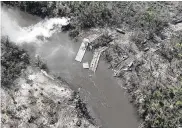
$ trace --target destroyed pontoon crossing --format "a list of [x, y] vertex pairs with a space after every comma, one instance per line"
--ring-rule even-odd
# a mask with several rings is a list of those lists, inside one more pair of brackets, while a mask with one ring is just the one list
[[87, 45], [88, 47], [89, 40], [88, 39], [84, 39], [83, 42], [82, 42], [78, 52], [75, 59], [76, 61], [81, 62], [86, 51]]
[[94, 72], [96, 71], [98, 65], [99, 59], [101, 55], [101, 53], [107, 49], [107, 47], [101, 47], [103, 48], [96, 49], [94, 53], [93, 58], [90, 65], [90, 70]]
[[[96, 39], [103, 35], [104, 34], [97, 35], [95, 34], [88, 37], [89, 38], [84, 38], [82, 43], [81, 44], [81, 45], [75, 59], [76, 61], [81, 62], [83, 58], [87, 48], [89, 44], [93, 43]], [[90, 69], [89, 66], [89, 64], [87, 63], [83, 63], [83, 68], [86, 68], [84, 69], [88, 68], [91, 70], [91, 71], [95, 72], [97, 68], [98, 63], [102, 52], [106, 50], [108, 48], [106, 47], [100, 47], [102, 48], [95, 49], [92, 61], [91, 60]], [[92, 49], [92, 45], [90, 45], [90, 49]]]

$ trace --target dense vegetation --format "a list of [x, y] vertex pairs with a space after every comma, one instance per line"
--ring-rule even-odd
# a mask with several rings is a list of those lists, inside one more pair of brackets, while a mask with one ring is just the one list
[[[61, 17], [63, 16], [70, 17], [72, 20], [70, 28], [72, 30], [70, 35], [75, 36], [79, 34], [80, 30], [89, 28], [94, 27], [109, 27], [107, 26], [113, 27], [115, 26], [120, 27], [127, 26], [132, 29], [139, 29], [144, 32], [149, 34], [151, 39], [154, 33], [159, 35], [161, 30], [169, 24], [167, 23], [172, 21], [172, 20], [168, 12], [170, 10], [175, 10], [175, 8], [170, 8], [170, 2], [114, 2], [85, 2], [87, 1], [79, 2], [40, 2], [4, 2], [5, 4], [19, 7], [21, 10], [29, 12], [29, 13], [43, 17]], [[178, 15], [180, 13], [180, 4], [176, 9], [179, 10]]]
[[8, 41], [10, 40], [6, 39], [1, 39], [1, 48], [2, 52], [1, 61], [1, 72], [2, 74], [1, 79], [1, 83], [2, 87], [10, 88], [14, 81], [16, 79], [20, 76], [23, 69], [27, 69], [26, 68], [30, 63], [28, 54], [22, 49], [20, 49], [14, 44]]
[[16, 45], [8, 40], [8, 38], [3, 37], [1, 40], [1, 48], [2, 52], [1, 61], [1, 74], [2, 72], [1, 81], [2, 87], [9, 88], [11, 88], [14, 83], [14, 79], [15, 80], [20, 76], [22, 71], [25, 69], [31, 64], [42, 69], [46, 71], [48, 71], [48, 69], [45, 63], [38, 57], [35, 59], [31, 59], [25, 50], [20, 48]]
[[138, 93], [134, 95], [140, 95], [140, 98], [143, 97], [143, 99], [134, 99], [137, 101], [134, 101], [139, 109], [138, 110], [139, 115], [144, 119], [145, 119], [144, 126], [144, 127], [151, 128], [159, 127], [162, 128], [178, 128], [182, 122], [182, 86], [173, 87], [167, 86], [166, 87], [160, 86], [156, 86], [154, 87], [148, 86], [146, 89], [141, 92], [136, 92]]

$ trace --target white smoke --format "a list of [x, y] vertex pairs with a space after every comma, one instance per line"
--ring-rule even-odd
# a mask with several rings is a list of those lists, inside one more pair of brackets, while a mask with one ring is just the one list
[[10, 40], [10, 41], [14, 42], [18, 44], [27, 43], [36, 43], [40, 44], [46, 41], [46, 39], [50, 37], [56, 32], [60, 31], [62, 26], [69, 24], [69, 19], [67, 18], [53, 18], [42, 21], [34, 25], [27, 27], [19, 27], [21, 26], [17, 23], [16, 18], [12, 17], [9, 16], [8, 12], [4, 11], [3, 7], [1, 10], [1, 21], [2, 19], [1, 26], [1, 31], [2, 36], [8, 36]]
[[[34, 56], [38, 55], [46, 59], [50, 59], [57, 56], [57, 54], [58, 54], [63, 57], [67, 58], [68, 57], [74, 57], [75, 53], [73, 49], [73, 44], [64, 39], [59, 41], [54, 39], [53, 34], [58, 32], [61, 31], [61, 27], [70, 23], [68, 18], [61, 18], [41, 19], [35, 16], [30, 15], [14, 8], [13, 9], [4, 7], [2, 7], [1, 10], [1, 36], [8, 36], [10, 41], [15, 43], [20, 46], [27, 51], [31, 57], [36, 57]], [[23, 27], [23, 26], [27, 26], [28, 27]], [[48, 44], [52, 43], [52, 45]]]

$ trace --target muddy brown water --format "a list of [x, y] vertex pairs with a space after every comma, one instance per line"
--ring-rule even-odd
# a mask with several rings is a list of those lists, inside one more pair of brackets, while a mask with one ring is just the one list
[[[93, 116], [98, 120], [98, 124], [102, 124], [102, 128], [138, 128], [139, 122], [134, 112], [134, 108], [132, 106], [129, 102], [123, 90], [117, 80], [113, 76], [113, 71], [107, 68], [109, 67], [101, 57], [98, 67], [95, 74], [91, 73], [88, 69], [82, 69], [82, 63], [76, 62], [74, 59], [82, 41], [75, 42], [69, 38], [67, 33], [60, 32], [55, 34], [50, 38], [49, 38], [47, 42], [36, 48], [36, 52], [44, 59], [45, 59], [47, 64], [50, 71], [60, 76], [70, 83], [72, 87], [80, 91], [80, 95], [83, 100], [90, 106], [90, 110]], [[8, 12], [10, 17], [15, 19], [15, 21], [22, 27], [28, 26], [37, 23], [43, 19], [37, 17], [17, 10], [10, 10], [10, 8]], [[92, 57], [92, 53], [87, 51], [84, 57], [82, 62], [91, 62]], [[2, 19], [3, 22], [6, 22], [5, 19]]]

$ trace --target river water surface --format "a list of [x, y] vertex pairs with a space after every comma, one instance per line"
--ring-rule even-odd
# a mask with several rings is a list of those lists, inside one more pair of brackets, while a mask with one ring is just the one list
[[[99, 124], [102, 124], [103, 128], [137, 128], [139, 123], [135, 114], [134, 115], [134, 110], [132, 106], [128, 101], [127, 97], [115, 78], [112, 75], [113, 71], [108, 69], [108, 65], [101, 59], [95, 74], [91, 73], [88, 69], [82, 69], [82, 63], [76, 62], [74, 59], [82, 41], [75, 42], [69, 38], [67, 33], [60, 32], [56, 32], [49, 37], [45, 43], [40, 44], [33, 43], [34, 48], [33, 52], [29, 49], [33, 55], [37, 54], [43, 58], [46, 62], [50, 71], [60, 76], [70, 83], [72, 87], [80, 91], [81, 98], [86, 102], [87, 102], [91, 109], [90, 110], [97, 119]], [[6, 34], [10, 36], [12, 34], [18, 34], [18, 29], [14, 26], [18, 25], [20, 28], [32, 26], [43, 20], [40, 18], [20, 11], [16, 9], [9, 9], [3, 6], [1, 14], [3, 23], [2, 26], [3, 27], [2, 31], [6, 31]], [[92, 53], [87, 51], [82, 62], [91, 62], [92, 57]], [[32, 47], [30, 44], [28, 46]], [[3, 12], [4, 16], [2, 16]]]

